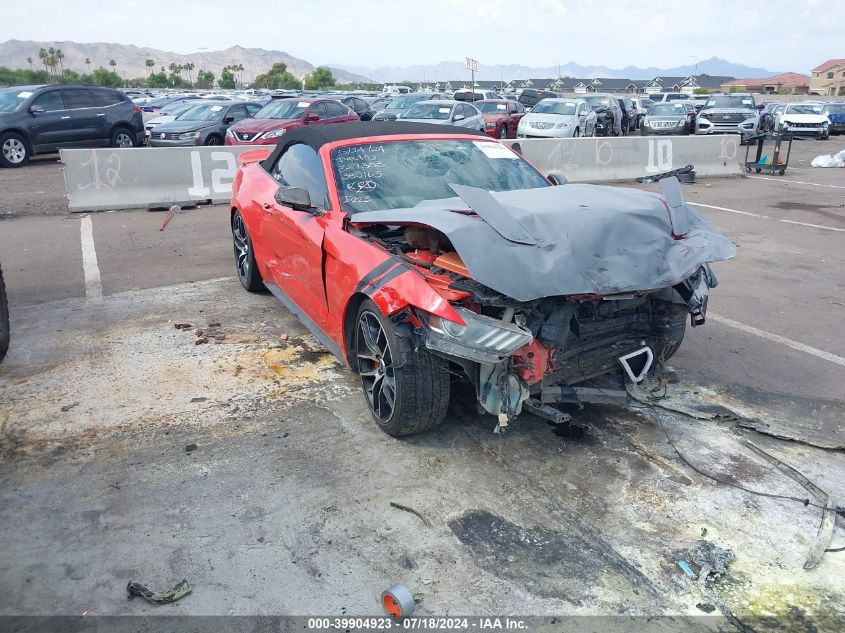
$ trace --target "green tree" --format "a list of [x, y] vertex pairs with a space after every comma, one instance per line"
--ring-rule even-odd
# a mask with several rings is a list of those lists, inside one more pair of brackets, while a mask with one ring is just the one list
[[59, 81], [63, 84], [70, 84], [84, 82], [84, 76], [70, 69], [64, 69], [62, 73]]
[[91, 83], [97, 85], [113, 87], [121, 87], [124, 83], [120, 76], [114, 71], [109, 71], [102, 67], [95, 70], [91, 74]]
[[285, 63], [275, 63], [266, 73], [262, 73], [256, 76], [252, 86], [254, 88], [279, 89], [295, 89], [301, 87], [301, 82], [288, 71]]
[[155, 61], [152, 59], [147, 58], [149, 59], [145, 59], [145, 66], [147, 67], [148, 71], [148, 75], [152, 75], [153, 71], [153, 67], [155, 66]]
[[331, 72], [328, 68], [320, 66], [316, 68], [310, 75], [306, 75], [304, 80], [306, 89], [312, 90], [335, 86], [335, 80]]
[[61, 49], [56, 49], [55, 55], [57, 61], [59, 65], [60, 73], [63, 77], [64, 71], [63, 64], [64, 54]]
[[226, 66], [223, 70], [220, 78], [218, 82], [219, 87], [225, 89], [234, 89], [236, 86], [235, 77], [232, 66]]
[[200, 70], [197, 74], [197, 80], [196, 84], [198, 88], [205, 89], [212, 88], [214, 84], [215, 76], [211, 71], [204, 70]]
[[170, 87], [169, 80], [167, 74], [163, 72], [157, 73], [150, 73], [147, 82], [148, 87], [153, 88], [166, 88]]

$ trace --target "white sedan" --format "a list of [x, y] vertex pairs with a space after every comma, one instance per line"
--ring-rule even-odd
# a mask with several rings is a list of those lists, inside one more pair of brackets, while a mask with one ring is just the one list
[[485, 125], [483, 115], [475, 106], [470, 104], [451, 100], [425, 100], [417, 103], [398, 116], [397, 121], [407, 121], [425, 123], [451, 125], [483, 131]]
[[587, 136], [595, 136], [597, 127], [597, 116], [588, 103], [582, 99], [547, 98], [540, 101], [520, 120], [517, 130], [517, 138], [561, 138]]

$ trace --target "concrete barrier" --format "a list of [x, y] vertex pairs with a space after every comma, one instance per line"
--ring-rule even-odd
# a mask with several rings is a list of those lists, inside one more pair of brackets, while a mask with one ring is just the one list
[[81, 149], [61, 150], [69, 208], [72, 212], [166, 206], [176, 203], [225, 202], [230, 199], [233, 179], [238, 165], [237, 157], [243, 152], [255, 149], [251, 147], [223, 146], [216, 147], [97, 149]]
[[[133, 208], [202, 202], [225, 202], [230, 199], [232, 182], [238, 165], [237, 156], [253, 147], [223, 146], [217, 147], [99, 149], [61, 150], [69, 208], [72, 212]], [[722, 176], [740, 173], [738, 158], [740, 138], [735, 135], [713, 136], [623, 137], [564, 139], [524, 139], [505, 141], [509, 145], [518, 146], [522, 154], [547, 176], [563, 176], [570, 182], [601, 182], [624, 181], [665, 172], [691, 163], [699, 176]]]
[[522, 139], [503, 141], [519, 151], [546, 176], [563, 176], [570, 182], [601, 182], [626, 181], [670, 171], [692, 163], [698, 176], [726, 176], [740, 173], [739, 159], [740, 135], [709, 135], [700, 136], [605, 137], [560, 139]]

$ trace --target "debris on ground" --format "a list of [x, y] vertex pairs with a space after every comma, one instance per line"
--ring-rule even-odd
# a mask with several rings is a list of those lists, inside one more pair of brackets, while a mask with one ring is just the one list
[[181, 330], [185, 330], [189, 329], [193, 327], [192, 324], [188, 323], [177, 323], [175, 324], [174, 325], [175, 329]]
[[418, 511], [412, 508], [396, 502], [391, 501], [390, 506], [397, 509], [410, 513], [418, 517], [423, 523], [427, 527], [432, 527], [431, 522], [423, 515]]
[[197, 444], [193, 443], [191, 444], [190, 444], [185, 447], [185, 451], [186, 453], [190, 453], [194, 451], [198, 448]]
[[700, 539], [689, 549], [687, 553], [692, 562], [699, 567], [698, 578], [699, 584], [702, 589], [706, 589], [706, 581], [711, 575], [717, 578], [727, 572], [727, 566], [736, 558], [732, 550], [720, 548], [713, 543], [704, 539]]
[[157, 604], [163, 604], [175, 602], [183, 597], [192, 591], [192, 586], [184, 579], [166, 592], [156, 592], [150, 589], [146, 585], [136, 582], [129, 582], [127, 585], [127, 590], [130, 599], [139, 596], [152, 603]]
[[687, 561], [683, 560], [678, 561], [678, 565], [682, 570], [685, 574], [691, 578], [695, 579], [697, 576], [696, 574]]
[[[822, 508], [822, 516], [815, 540], [804, 565], [804, 569], [812, 569], [816, 567], [832, 541], [837, 509], [834, 503], [828, 494], [811, 481], [798, 470], [773, 456], [746, 438], [744, 443], [758, 455], [775, 466], [779, 471], [806, 489], [816, 501], [816, 506]], [[806, 499], [803, 504], [810, 505], [810, 500]]]
[[279, 339], [283, 341], [287, 341], [289, 337], [290, 336], [286, 333], [283, 333], [279, 335]]
[[200, 337], [202, 338], [197, 338], [194, 342], [195, 345], [205, 344], [209, 342], [209, 339], [206, 337]]
[[845, 167], [845, 150], [843, 150], [834, 155], [821, 155], [814, 158], [811, 162], [811, 167], [820, 167], [824, 168], [837, 167]]
[[73, 403], [61, 406], [61, 409], [60, 407], [61, 412], [67, 412], [79, 405], [79, 402], [73, 402]]
[[182, 212], [181, 206], [174, 204], [168, 210], [160, 225], [159, 231], [164, 231], [167, 225], [173, 217], [174, 215]]
[[383, 607], [386, 613], [396, 619], [405, 618], [411, 616], [415, 609], [415, 602], [412, 594], [406, 586], [399, 584], [394, 584], [382, 593], [381, 598]]
[[191, 398], [190, 403], [198, 403], [207, 401], [209, 399], [206, 397], [195, 397]]

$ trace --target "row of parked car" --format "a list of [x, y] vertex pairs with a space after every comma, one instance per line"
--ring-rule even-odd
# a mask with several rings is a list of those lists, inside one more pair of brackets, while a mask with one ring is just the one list
[[33, 154], [54, 152], [61, 147], [133, 147], [146, 143], [153, 146], [175, 146], [241, 144], [273, 144], [290, 129], [304, 125], [321, 125], [360, 120], [393, 120], [444, 124], [480, 130], [495, 138], [535, 138], [622, 135], [640, 129], [642, 134], [699, 134], [737, 132], [745, 137], [760, 131], [780, 130], [823, 138], [845, 131], [845, 103], [756, 104], [751, 94], [712, 95], [699, 105], [681, 92], [642, 96], [592, 94], [573, 99], [544, 91], [527, 89], [518, 95], [502, 95], [482, 90], [462, 90], [450, 95], [439, 93], [416, 93], [380, 96], [341, 94], [308, 95], [295, 93], [224, 95], [176, 95], [158, 98], [143, 95], [134, 102], [123, 92], [103, 87], [41, 85], [0, 89], [0, 166], [23, 166]]

